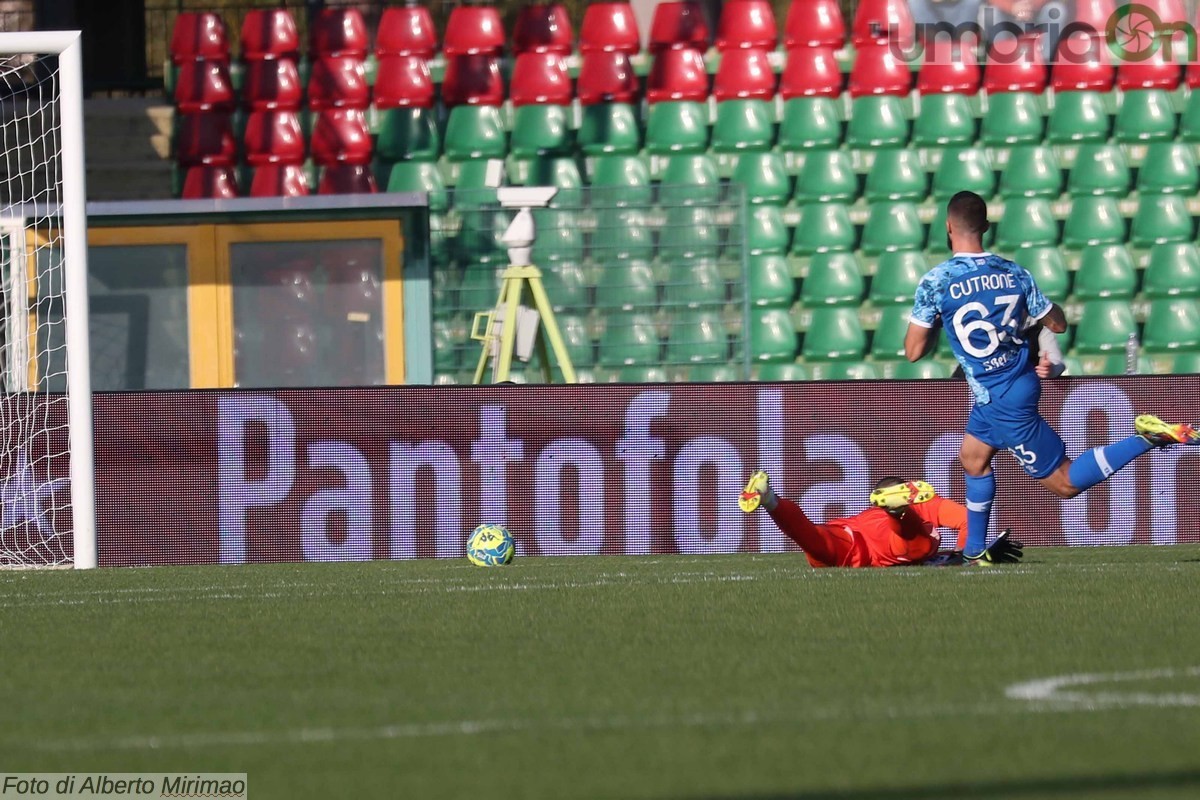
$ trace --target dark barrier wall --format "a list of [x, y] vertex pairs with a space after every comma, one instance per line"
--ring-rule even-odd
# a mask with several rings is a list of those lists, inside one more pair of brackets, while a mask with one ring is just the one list
[[[700, 553], [791, 549], [765, 514], [745, 517], [734, 502], [749, 471], [767, 468], [777, 488], [819, 520], [862, 509], [871, 484], [882, 475], [923, 476], [951, 498], [963, 499], [962, 476], [955, 457], [968, 405], [964, 383], [928, 381], [726, 385], [433, 387], [255, 392], [116, 393], [95, 396], [99, 552], [102, 565], [128, 565], [460, 556], [467, 532], [482, 520], [508, 524], [523, 554]], [[1200, 448], [1180, 448], [1149, 454], [1099, 488], [1071, 502], [1059, 501], [1020, 473], [1007, 452], [998, 457], [1000, 491], [993, 520], [1035, 545], [1196, 542], [1200, 483]], [[1133, 415], [1147, 409], [1168, 418], [1200, 419], [1200, 376], [1062, 381], [1046, 384], [1041, 409], [1064, 437], [1071, 455], [1130, 433]]]

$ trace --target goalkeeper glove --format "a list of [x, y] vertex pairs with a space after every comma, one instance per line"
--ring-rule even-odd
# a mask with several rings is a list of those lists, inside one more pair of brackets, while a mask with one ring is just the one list
[[995, 541], [977, 558], [972, 562], [991, 565], [1019, 563], [1023, 557], [1023, 543], [1010, 537], [1011, 529], [1005, 529]]

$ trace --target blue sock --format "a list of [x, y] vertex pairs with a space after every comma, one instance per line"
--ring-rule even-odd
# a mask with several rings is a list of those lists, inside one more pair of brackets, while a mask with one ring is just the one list
[[1152, 445], [1141, 436], [1135, 435], [1104, 447], [1097, 447], [1084, 453], [1070, 465], [1068, 476], [1071, 484], [1081, 491], [1085, 490], [1103, 481], [1141, 455], [1152, 449]]
[[978, 557], [985, 549], [992, 502], [995, 496], [996, 486], [994, 473], [990, 472], [982, 477], [965, 476], [968, 536], [963, 555], [970, 557]]

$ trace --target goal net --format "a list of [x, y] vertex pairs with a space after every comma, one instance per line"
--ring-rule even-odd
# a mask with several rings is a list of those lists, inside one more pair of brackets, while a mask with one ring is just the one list
[[90, 383], [87, 334], [86, 229], [84, 187], [80, 46], [77, 32], [0, 33], [0, 391], [0, 567], [93, 567], [97, 563], [94, 517]]

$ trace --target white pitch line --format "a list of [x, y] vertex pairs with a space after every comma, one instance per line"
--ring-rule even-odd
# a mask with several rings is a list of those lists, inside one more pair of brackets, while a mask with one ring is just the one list
[[1008, 698], [1052, 707], [1073, 706], [1083, 710], [1099, 710], [1135, 706], [1172, 707], [1200, 707], [1200, 694], [1173, 693], [1091, 691], [1063, 691], [1068, 688], [1136, 681], [1149, 681], [1200, 677], [1200, 667], [1169, 668], [1122, 672], [1063, 675], [1011, 685], [1004, 692]]

